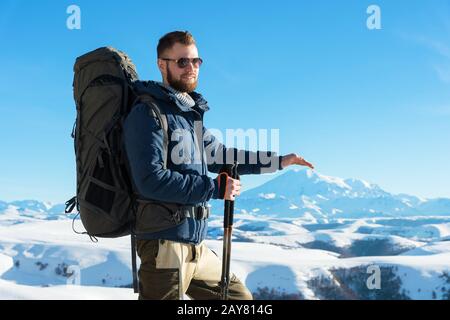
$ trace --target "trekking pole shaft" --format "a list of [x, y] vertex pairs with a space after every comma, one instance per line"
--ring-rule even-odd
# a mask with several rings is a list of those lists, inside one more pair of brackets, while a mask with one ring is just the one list
[[[221, 297], [224, 301], [228, 299], [228, 291], [230, 280], [230, 264], [232, 232], [234, 209], [234, 201], [229, 200], [225, 200], [224, 211], [224, 225], [223, 248], [222, 270], [221, 289]], [[226, 171], [232, 178], [237, 179], [237, 162], [233, 165], [228, 167]]]
[[231, 228], [232, 227], [224, 229], [224, 231], [223, 252], [222, 269], [223, 270], [222, 275], [221, 283], [222, 287], [221, 294], [223, 300], [228, 300], [228, 291], [230, 279], [230, 264], [231, 242]]
[[132, 276], [134, 293], [139, 293], [139, 286], [137, 272], [136, 252], [136, 238], [135, 234], [132, 233], [131, 236], [131, 241], [132, 261]]

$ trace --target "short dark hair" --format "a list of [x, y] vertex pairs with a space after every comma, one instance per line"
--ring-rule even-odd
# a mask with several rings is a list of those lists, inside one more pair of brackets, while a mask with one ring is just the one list
[[188, 45], [195, 45], [195, 40], [191, 33], [187, 31], [175, 31], [165, 34], [159, 41], [157, 48], [157, 52], [158, 58], [161, 58], [163, 54], [166, 50], [171, 49], [175, 43], [179, 43], [187, 46]]

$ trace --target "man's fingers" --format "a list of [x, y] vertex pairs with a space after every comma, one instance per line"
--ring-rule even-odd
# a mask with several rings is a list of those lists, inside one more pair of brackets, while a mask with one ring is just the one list
[[230, 177], [228, 177], [228, 182], [231, 184], [236, 184], [241, 185], [241, 181], [240, 180], [234, 179]]
[[233, 188], [231, 191], [231, 195], [236, 196], [236, 195], [240, 195], [241, 191], [241, 189], [239, 188]]
[[242, 186], [240, 180], [231, 178], [232, 177], [228, 177], [227, 186], [228, 191], [227, 192], [228, 197], [225, 198], [228, 200], [234, 201], [236, 196], [239, 196]]
[[232, 183], [234, 184], [230, 184], [231, 189], [233, 190], [237, 188], [240, 188], [240, 186], [236, 184]]
[[298, 164], [310, 167], [311, 169], [315, 169], [314, 168], [313, 164], [312, 164], [304, 159], [305, 158], [299, 157], [298, 156], [299, 160]]
[[306, 161], [305, 160], [306, 165], [312, 169], [314, 169], [314, 166], [310, 163]]

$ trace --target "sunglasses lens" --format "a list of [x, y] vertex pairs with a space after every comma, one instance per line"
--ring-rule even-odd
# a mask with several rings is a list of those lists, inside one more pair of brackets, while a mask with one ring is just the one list
[[184, 68], [188, 66], [190, 62], [190, 59], [186, 58], [180, 58], [178, 61], [178, 65], [180, 68]]
[[191, 59], [187, 58], [180, 58], [179, 60], [178, 58], [178, 63], [177, 63], [179, 68], [186, 68], [191, 62], [191, 60], [193, 64], [196, 68], [200, 67], [203, 62], [201, 58], [195, 58]]
[[194, 58], [193, 61], [194, 66], [199, 67], [201, 66], [203, 62], [201, 58]]

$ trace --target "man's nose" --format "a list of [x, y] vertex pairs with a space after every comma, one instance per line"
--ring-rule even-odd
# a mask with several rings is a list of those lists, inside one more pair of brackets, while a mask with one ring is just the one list
[[191, 60], [186, 67], [187, 70], [192, 71], [196, 68], [195, 67], [194, 64]]

